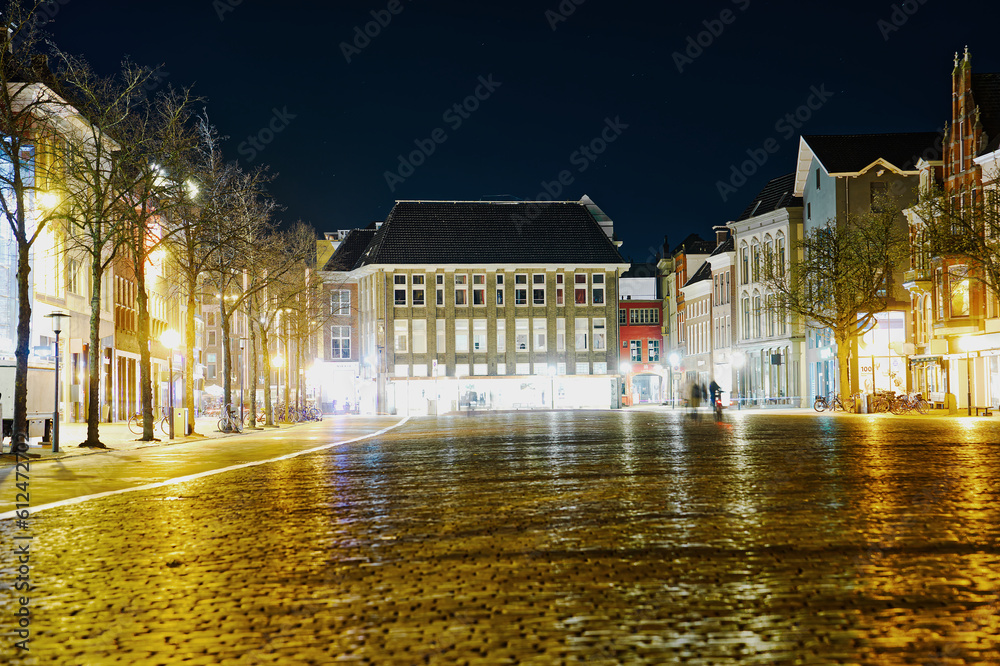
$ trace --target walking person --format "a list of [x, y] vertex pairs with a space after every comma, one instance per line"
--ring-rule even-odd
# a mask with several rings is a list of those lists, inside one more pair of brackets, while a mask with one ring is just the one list
[[722, 411], [721, 396], [722, 390], [720, 385], [713, 379], [709, 387], [711, 403], [717, 421], [722, 420]]
[[691, 409], [690, 416], [692, 418], [698, 418], [698, 411], [701, 400], [701, 387], [695, 380], [691, 385], [690, 393], [691, 397], [690, 402]]

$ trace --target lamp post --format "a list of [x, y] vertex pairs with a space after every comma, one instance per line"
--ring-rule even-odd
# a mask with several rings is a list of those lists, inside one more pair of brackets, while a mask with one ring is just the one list
[[52, 453], [59, 453], [59, 448], [60, 384], [60, 361], [59, 338], [62, 328], [62, 319], [70, 316], [60, 311], [57, 311], [45, 316], [52, 319], [52, 327], [55, 334], [55, 391], [54, 395], [55, 399], [52, 430]]
[[175, 439], [174, 396], [173, 381], [174, 359], [174, 350], [180, 341], [180, 335], [175, 329], [168, 329], [161, 334], [161, 342], [169, 351], [168, 378], [168, 416], [169, 420], [168, 425], [169, 439]]
[[741, 351], [737, 350], [733, 355], [733, 363], [736, 369], [736, 388], [737, 406], [738, 410], [741, 409], [741, 405], [740, 394], [741, 390], [740, 383], [740, 369], [744, 366], [746, 359], [745, 354]]
[[959, 339], [959, 347], [966, 352], [967, 360], [967, 415], [972, 416], [971, 399], [972, 370], [971, 363], [971, 354], [972, 338], [969, 336], [964, 336]]
[[240, 369], [239, 373], [240, 387], [240, 421], [241, 425], [245, 423], [244, 406], [245, 401], [244, 390], [244, 374], [246, 370], [245, 349], [245, 342], [248, 338], [239, 338], [240, 360]]
[[550, 385], [551, 407], [554, 411], [555, 408], [555, 402], [554, 381], [557, 371], [557, 367], [553, 365], [548, 365], [548, 373], [550, 377]]
[[[275, 395], [277, 399], [281, 383], [281, 369], [284, 364], [284, 359], [281, 355], [276, 353], [271, 359], [272, 365], [275, 369], [275, 381], [276, 379], [275, 388]], [[268, 386], [268, 391], [270, 391], [270, 386]]]

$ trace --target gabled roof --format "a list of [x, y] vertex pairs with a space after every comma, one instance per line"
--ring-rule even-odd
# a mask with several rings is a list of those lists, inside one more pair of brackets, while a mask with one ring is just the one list
[[794, 196], [795, 173], [791, 173], [771, 180], [765, 186], [750, 203], [736, 220], [741, 221], [760, 215], [789, 207], [801, 207], [803, 203], [801, 197]]
[[917, 174], [917, 162], [927, 149], [934, 149], [941, 139], [941, 132], [916, 132], [910, 133], [841, 135], [805, 135], [800, 138], [797, 167], [793, 194], [797, 196], [802, 195], [811, 162], [814, 156], [829, 175], [852, 175], [862, 173], [877, 162], [899, 173]]
[[369, 245], [376, 234], [375, 228], [351, 229], [337, 249], [321, 270], [328, 271], [351, 271], [362, 254]]
[[658, 274], [657, 263], [645, 263], [633, 262], [628, 269], [620, 275], [620, 278], [655, 278]]
[[711, 264], [706, 260], [684, 285], [684, 287], [690, 286], [698, 282], [712, 279], [712, 271]]
[[971, 83], [973, 98], [980, 112], [980, 120], [987, 137], [987, 144], [979, 154], [996, 151], [1000, 146], [1000, 73], [985, 73], [977, 74], [973, 73]]
[[583, 202], [413, 201], [398, 201], [355, 266], [378, 264], [528, 264], [551, 263], [586, 264], [627, 264]]
[[711, 254], [715, 247], [715, 243], [701, 238], [698, 234], [691, 234], [686, 238], [671, 251], [671, 256], [675, 256], [681, 252], [688, 254]]
[[710, 256], [718, 256], [727, 252], [731, 252], [735, 250], [734, 237], [730, 234], [723, 243], [719, 244]]

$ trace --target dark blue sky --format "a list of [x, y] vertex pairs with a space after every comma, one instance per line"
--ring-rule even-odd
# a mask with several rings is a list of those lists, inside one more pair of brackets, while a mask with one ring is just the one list
[[[476, 199], [505, 195], [528, 200], [549, 189], [565, 200], [588, 194], [613, 218], [625, 257], [650, 261], [668, 233], [672, 246], [694, 231], [710, 238], [712, 226], [734, 219], [768, 179], [793, 171], [798, 133], [784, 118], [809, 102], [814, 106], [800, 130], [807, 134], [924, 131], [940, 129], [948, 118], [952, 54], [969, 44], [975, 71], [1000, 71], [996, 2], [926, 1], [773, 2], [742, 0], [684, 3], [575, 0], [480, 2], [391, 1], [302, 3], [243, 0], [172, 0], [168, 2], [95, 2], [60, 0], [51, 30], [62, 49], [85, 55], [101, 71], [110, 72], [123, 56], [160, 69], [165, 81], [190, 86], [207, 99], [210, 116], [229, 140], [226, 152], [248, 164], [269, 164], [279, 175], [271, 190], [286, 208], [284, 220], [303, 219], [322, 231], [360, 226], [385, 217], [396, 199]], [[756, 173], [723, 199], [718, 184], [770, 138], [778, 145]], [[356, 38], [366, 27], [375, 37]]]

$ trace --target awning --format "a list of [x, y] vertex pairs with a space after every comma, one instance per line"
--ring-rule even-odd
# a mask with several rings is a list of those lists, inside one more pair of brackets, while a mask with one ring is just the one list
[[915, 364], [936, 363], [941, 362], [943, 358], [941, 355], [918, 355], [909, 357], [910, 364]]

